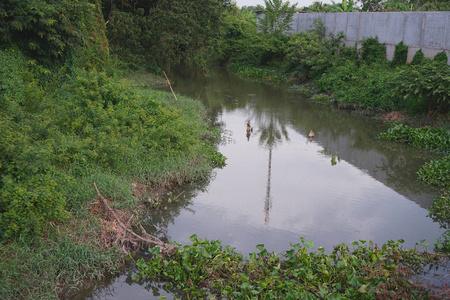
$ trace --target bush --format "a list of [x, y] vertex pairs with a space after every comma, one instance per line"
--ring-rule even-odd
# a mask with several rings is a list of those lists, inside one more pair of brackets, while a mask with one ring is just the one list
[[425, 56], [421, 49], [419, 49], [414, 55], [412, 61], [411, 60], [411, 65], [419, 65], [423, 63], [425, 59]]
[[37, 174], [24, 180], [17, 179], [13, 180], [11, 177], [3, 178], [3, 182], [4, 186], [0, 189], [0, 230], [3, 234], [3, 238], [7, 238], [19, 234], [39, 234], [48, 221], [65, 221], [70, 214], [65, 210], [66, 199], [59, 183], [53, 177], [49, 172], [44, 174]]
[[79, 0], [65, 0], [57, 1], [31, 0], [23, 1], [5, 0], [0, 3], [0, 34], [2, 38], [2, 43], [7, 47], [17, 47], [33, 58], [49, 66], [57, 64], [62, 66], [73, 53], [77, 53], [83, 60], [83, 64], [101, 66], [108, 54], [108, 47], [104, 32], [104, 22], [101, 14], [99, 1]]
[[[109, 184], [113, 199], [133, 200], [127, 178], [140, 178], [143, 182], [154, 183], [175, 180], [179, 183], [204, 176], [210, 166], [224, 163], [224, 157], [219, 155], [209, 142], [204, 140], [209, 131], [199, 120], [199, 113], [202, 109], [201, 104], [197, 102], [180, 109], [163, 105], [164, 99], [170, 99], [173, 95], [155, 91], [144, 93], [131, 86], [129, 82], [115, 79], [95, 70], [77, 70], [76, 76], [61, 85], [44, 91], [33, 78], [33, 74], [25, 69], [19, 71], [23, 64], [8, 63], [6, 69], [10, 70], [11, 78], [6, 77], [2, 82], [5, 87], [12, 85], [11, 80], [18, 79], [22, 84], [16, 87], [16, 91], [6, 98], [9, 102], [5, 109], [0, 111], [0, 230], [5, 238], [16, 235], [39, 233], [48, 222], [65, 220], [69, 214], [65, 210], [81, 210], [85, 202], [92, 194], [92, 182]], [[167, 174], [169, 168], [178, 168], [170, 178]], [[188, 101], [180, 97], [177, 106]], [[179, 161], [169, 166], [169, 161]], [[164, 165], [164, 175], [162, 169], [159, 164]], [[154, 174], [159, 174], [161, 178], [156, 178]], [[179, 163], [183, 159], [190, 161]]]
[[395, 91], [398, 96], [404, 103], [406, 107], [411, 106], [409, 102], [413, 101], [426, 104], [428, 111], [435, 110], [439, 112], [446, 113], [449, 107], [450, 101], [449, 90], [450, 92], [450, 70], [447, 64], [444, 64], [436, 62], [431, 62], [429, 63], [421, 64], [417, 65], [411, 64], [400, 69], [393, 81], [395, 87]]
[[443, 51], [438, 53], [434, 56], [433, 60], [437, 62], [440, 62], [447, 65], [448, 59], [446, 52]]
[[401, 42], [396, 45], [395, 48], [394, 55], [391, 64], [394, 66], [405, 65], [407, 61], [408, 46], [404, 45], [402, 40]]
[[328, 91], [333, 91], [333, 94], [340, 103], [353, 104], [381, 109], [394, 109], [396, 104], [396, 100], [392, 92], [391, 81], [393, 77], [393, 72], [383, 65], [374, 64], [370, 66], [364, 65], [358, 68], [357, 63], [348, 60], [346, 64], [338, 65], [331, 68], [317, 81], [317, 85], [321, 90]]
[[341, 31], [336, 35], [330, 35], [329, 39], [323, 39], [315, 29], [309, 32], [299, 32], [292, 37], [288, 43], [286, 51], [286, 58], [287, 62], [286, 71], [290, 72], [296, 77], [303, 79], [318, 79], [328, 68], [332, 67], [334, 62], [338, 59], [340, 50], [346, 48], [342, 41], [345, 37]]
[[386, 50], [385, 45], [379, 43], [378, 37], [367, 37], [362, 39], [361, 44], [362, 46], [360, 50], [361, 56], [363, 61], [368, 64], [371, 64], [375, 62], [379, 62], [386, 58]]

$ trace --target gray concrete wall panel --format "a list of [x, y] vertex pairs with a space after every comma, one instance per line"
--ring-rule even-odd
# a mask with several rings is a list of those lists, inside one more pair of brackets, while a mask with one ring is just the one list
[[[371, 29], [371, 33], [369, 36], [375, 37], [376, 35], [378, 38], [379, 42], [385, 44], [387, 41], [387, 25], [389, 16], [393, 14], [391, 13], [385, 13], [381, 14], [377, 13], [373, 13], [372, 16]], [[362, 18], [365, 15], [361, 15]]]
[[450, 14], [447, 14], [446, 25], [445, 43], [445, 49], [450, 51]]
[[404, 37], [404, 44], [411, 46], [421, 47], [422, 46], [423, 30], [423, 25], [424, 17], [422, 13], [407, 13], [406, 16], [407, 20], [406, 21], [406, 25], [404, 29], [405, 30]]
[[345, 32], [347, 40], [352, 41], [358, 41], [359, 39], [359, 13], [348, 13], [350, 14], [346, 14], [347, 20], [347, 27]]
[[335, 22], [335, 31], [336, 33], [340, 31], [346, 32], [347, 30], [347, 22], [349, 17], [348, 14], [342, 13], [338, 13], [334, 15], [336, 15]]
[[406, 14], [402, 13], [389, 13], [388, 16], [386, 27], [386, 32], [385, 43], [388, 44], [395, 45], [404, 40], [404, 34], [406, 26]]
[[439, 49], [444, 49], [445, 45], [445, 34], [447, 19], [446, 13], [435, 12], [431, 13], [425, 15], [425, 21], [423, 41], [423, 46]]
[[294, 31], [309, 30], [314, 19], [319, 18], [324, 22], [327, 27], [327, 33], [332, 32], [336, 33], [343, 30], [347, 38], [343, 41], [347, 45], [352, 45], [366, 37], [373, 37], [378, 36], [379, 41], [387, 46], [387, 58], [391, 59], [396, 45], [401, 41], [409, 47], [408, 56], [408, 61], [411, 61], [414, 54], [418, 49], [422, 49], [425, 55], [432, 58], [437, 52], [443, 51], [450, 52], [450, 12], [391, 12], [355, 13], [301, 13], [295, 14], [295, 20], [293, 26]]
[[376, 13], [367, 13], [361, 14], [363, 13], [358, 13], [359, 15], [359, 33], [358, 40], [362, 40], [362, 39], [375, 36], [373, 30], [372, 21], [373, 15]]
[[329, 36], [330, 32], [336, 32], [336, 17], [337, 17], [335, 13], [332, 14], [328, 13], [330, 14], [325, 14], [326, 35], [327, 36]]
[[393, 45], [387, 44], [386, 47], [386, 57], [388, 60], [392, 60], [394, 55], [395, 50], [395, 46]]

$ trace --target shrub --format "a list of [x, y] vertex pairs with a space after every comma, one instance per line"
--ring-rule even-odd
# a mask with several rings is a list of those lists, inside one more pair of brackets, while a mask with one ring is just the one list
[[408, 46], [404, 45], [402, 40], [401, 42], [396, 45], [395, 48], [394, 55], [391, 64], [394, 66], [405, 65], [407, 61]]
[[380, 43], [379, 42], [378, 37], [367, 37], [362, 39], [361, 44], [362, 46], [360, 50], [361, 55], [362, 59], [365, 63], [369, 64], [382, 61], [386, 56], [386, 50], [384, 45]]
[[440, 62], [444, 64], [447, 64], [448, 60], [448, 58], [446, 52], [443, 51], [438, 53], [434, 56], [433, 60], [437, 62]]
[[341, 103], [362, 105], [379, 109], [394, 109], [396, 104], [392, 89], [391, 82], [393, 75], [392, 71], [382, 65], [374, 64], [370, 66], [364, 65], [358, 68], [357, 63], [348, 60], [346, 64], [338, 65], [331, 68], [318, 80], [317, 85], [320, 89], [327, 91], [332, 91], [336, 99]]
[[408, 102], [413, 101], [425, 103], [429, 111], [434, 110], [444, 113], [448, 111], [450, 100], [449, 94], [450, 88], [450, 70], [446, 64], [434, 62], [416, 65], [412, 64], [400, 69], [396, 75], [393, 82], [395, 87], [396, 94], [405, 102], [406, 107], [411, 106]]
[[14, 180], [11, 177], [3, 178], [3, 182], [4, 186], [0, 189], [0, 230], [6, 238], [19, 234], [30, 233], [34, 234], [39, 233], [48, 221], [64, 221], [69, 215], [65, 208], [66, 199], [60, 185], [49, 172], [42, 174], [35, 174], [35, 176], [27, 178], [23, 180], [18, 179]]
[[421, 49], [419, 49], [414, 55], [412, 61], [411, 60], [411, 65], [417, 65], [422, 64], [425, 59], [425, 56]]
[[320, 35], [315, 31], [313, 30], [309, 32], [299, 32], [292, 37], [288, 43], [288, 46], [286, 50], [286, 59], [288, 63], [285, 71], [291, 72], [296, 77], [303, 79], [318, 79], [326, 70], [332, 66], [334, 62], [338, 59], [340, 50], [345, 48], [342, 41], [345, 36], [341, 31], [336, 35], [330, 35], [329, 39], [322, 39]]

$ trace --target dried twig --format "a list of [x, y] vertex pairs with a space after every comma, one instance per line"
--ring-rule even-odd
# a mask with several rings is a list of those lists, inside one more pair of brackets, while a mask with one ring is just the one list
[[167, 82], [167, 83], [169, 86], [172, 93], [175, 98], [175, 100], [177, 100], [178, 102], [178, 100], [173, 90], [169, 80], [164, 70], [163, 72], [166, 78]]
[[[107, 202], [107, 200], [102, 196], [94, 182], [94, 186], [97, 192], [97, 199], [98, 199], [102, 209], [105, 214], [113, 219], [129, 236], [124, 235], [116, 237], [116, 243], [119, 242], [122, 244], [122, 248], [125, 250], [124, 245], [128, 242], [136, 246], [138, 241], [145, 244], [149, 246], [159, 246], [162, 254], [170, 254], [175, 250], [175, 246], [171, 244], [165, 243], [156, 237], [147, 233], [141, 224], [140, 227], [142, 232], [142, 236], [137, 234], [132, 230], [125, 224], [121, 220]], [[127, 223], [130, 223], [133, 216], [131, 216]]]

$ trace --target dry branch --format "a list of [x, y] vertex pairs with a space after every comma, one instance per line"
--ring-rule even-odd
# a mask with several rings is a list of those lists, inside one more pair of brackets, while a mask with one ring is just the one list
[[164, 70], [163, 72], [166, 78], [167, 82], [167, 83], [169, 86], [172, 93], [175, 98], [175, 100], [177, 100], [178, 102], [178, 100], [173, 90], [169, 80]]
[[114, 243], [115, 244], [119, 243], [123, 251], [127, 254], [130, 252], [127, 248], [128, 244], [134, 248], [140, 244], [143, 244], [149, 247], [158, 246], [160, 247], [160, 253], [164, 255], [172, 253], [175, 249], [175, 247], [173, 244], [165, 243], [156, 237], [147, 233], [141, 224], [140, 226], [142, 233], [141, 235], [136, 234], [131, 228], [131, 220], [133, 217], [133, 215], [124, 223], [114, 210], [108, 203], [107, 199], [104, 198], [99, 191], [95, 183], [94, 182], [94, 186], [97, 192], [97, 198], [99, 202], [101, 208], [104, 214], [109, 218], [111, 222], [115, 223], [123, 230], [118, 230], [115, 238]]

